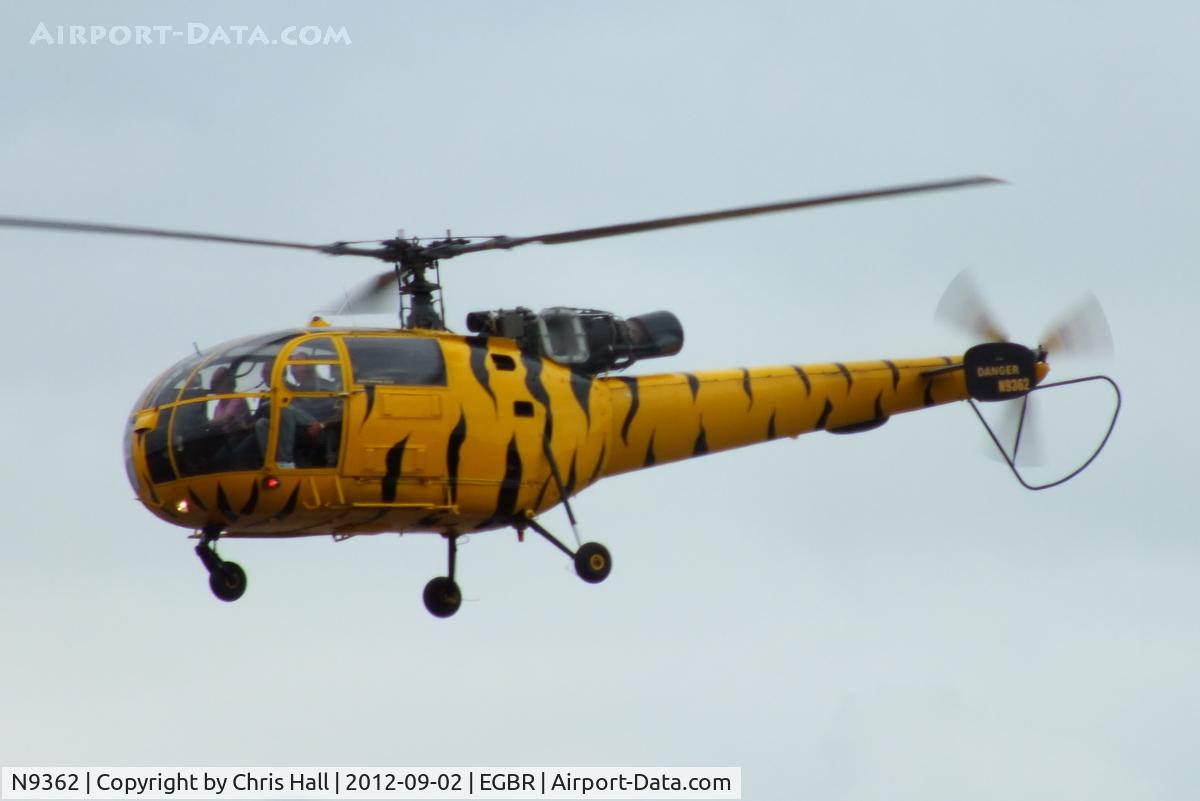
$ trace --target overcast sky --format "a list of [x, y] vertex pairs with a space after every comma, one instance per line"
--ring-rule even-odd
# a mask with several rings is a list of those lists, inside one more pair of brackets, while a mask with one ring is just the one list
[[[900, 4], [701, 3], [103, 4], [4, 3], [0, 9], [0, 213], [71, 218], [321, 242], [443, 232], [521, 235], [957, 175], [995, 174], [1004, 185], [563, 246], [474, 255], [443, 270], [451, 326], [473, 309], [574, 304], [630, 315], [667, 307], [686, 325], [684, 352], [635, 372], [962, 353], [972, 342], [931, 319], [942, 289], [969, 266], [1015, 339], [1032, 344], [1053, 316], [1091, 289], [1104, 304], [1117, 344], [1113, 363], [1052, 362], [1054, 378], [1110, 370], [1127, 400], [1110, 446], [1088, 472], [1057, 490], [1029, 494], [985, 451], [974, 415], [959, 404], [905, 416], [861, 437], [812, 435], [610, 479], [575, 502], [585, 535], [613, 550], [612, 578], [589, 587], [549, 545], [503, 532], [474, 536], [458, 552], [463, 609], [450, 621], [431, 619], [420, 602], [422, 585], [445, 568], [442, 542], [423, 536], [226, 543], [221, 552], [248, 570], [247, 596], [228, 606], [212, 598], [190, 540], [134, 503], [121, 464], [120, 434], [128, 410], [150, 379], [194, 347], [304, 323], [309, 313], [371, 273], [375, 265], [281, 250], [3, 231], [7, 456], [0, 463], [7, 532], [0, 558], [0, 765], [741, 765], [746, 799], [1179, 798], [1196, 791], [1200, 734], [1194, 332], [1200, 10], [1192, 3], [909, 2]], [[260, 26], [273, 38], [289, 25], [345, 27], [351, 43], [310, 46], [29, 44], [39, 25], [187, 25]], [[1067, 463], [1094, 441], [1108, 398], [1085, 392], [1045, 397], [1048, 449]], [[544, 522], [566, 532], [558, 510]]]

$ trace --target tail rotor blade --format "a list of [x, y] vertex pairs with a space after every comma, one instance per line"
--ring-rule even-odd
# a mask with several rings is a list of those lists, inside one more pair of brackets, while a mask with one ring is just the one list
[[1008, 341], [1008, 337], [999, 325], [983, 300], [970, 271], [964, 270], [957, 275], [948, 286], [939, 302], [935, 312], [935, 319], [959, 329], [985, 341], [1003, 342]]
[[1018, 467], [1034, 467], [1046, 465], [1044, 442], [1040, 417], [1036, 412], [1037, 404], [1033, 402], [1031, 396], [1027, 395], [1019, 401], [1012, 402], [1004, 412], [1009, 419], [1006, 424], [1012, 434], [1009, 440], [1009, 456]]
[[1050, 327], [1043, 337], [1041, 344], [1046, 351], [1055, 355], [1096, 356], [1109, 359], [1113, 354], [1113, 340], [1107, 320], [1096, 296], [1089, 292], [1083, 300]]
[[1018, 468], [1031, 467], [1044, 467], [1046, 463], [1046, 453], [1040, 415], [1036, 413], [1037, 404], [1028, 396], [996, 404], [1001, 407], [992, 418], [992, 432], [1004, 453], [1003, 457], [997, 450], [996, 443], [992, 442], [990, 436], [984, 439], [987, 457], [998, 462], [1004, 462], [1006, 457]]

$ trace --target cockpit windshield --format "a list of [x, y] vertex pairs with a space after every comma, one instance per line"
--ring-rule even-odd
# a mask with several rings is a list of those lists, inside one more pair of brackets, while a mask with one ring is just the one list
[[252, 470], [262, 467], [270, 423], [270, 379], [276, 358], [284, 344], [292, 338], [291, 334], [245, 342], [212, 355], [193, 373], [183, 388], [174, 415], [172, 435], [175, 449], [175, 461], [182, 476], [234, 470]]
[[146, 439], [146, 459], [154, 483], [182, 477], [233, 470], [254, 470], [262, 467], [270, 429], [270, 382], [276, 359], [284, 345], [296, 336], [296, 331], [249, 338], [186, 358], [166, 372], [147, 395], [144, 404], [162, 407], [157, 423]]

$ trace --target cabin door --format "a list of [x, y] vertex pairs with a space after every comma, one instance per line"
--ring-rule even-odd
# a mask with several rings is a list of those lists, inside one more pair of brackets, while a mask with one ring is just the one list
[[446, 458], [448, 435], [446, 420], [446, 367], [440, 345], [436, 339], [394, 334], [345, 336], [343, 340], [350, 361], [351, 385], [345, 425], [350, 427], [343, 471], [347, 493], [357, 505], [420, 509], [446, 505]]

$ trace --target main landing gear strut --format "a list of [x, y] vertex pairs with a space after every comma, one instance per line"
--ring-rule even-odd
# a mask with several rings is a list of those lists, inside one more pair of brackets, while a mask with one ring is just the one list
[[[604, 581], [611, 571], [612, 563], [611, 555], [605, 546], [594, 542], [584, 543], [574, 552], [529, 515], [514, 518], [513, 525], [521, 535], [527, 527], [532, 529], [568, 556], [573, 559], [576, 572], [584, 581], [594, 584]], [[455, 580], [457, 545], [457, 535], [447, 534], [448, 554], [448, 575], [435, 577], [425, 585], [423, 597], [427, 610], [436, 617], [446, 618], [458, 612], [462, 599], [461, 591]]]
[[223, 560], [216, 552], [214, 546], [220, 534], [221, 526], [210, 524], [203, 529], [200, 543], [196, 546], [195, 551], [209, 574], [209, 587], [217, 598], [226, 602], [236, 601], [244, 594], [247, 584], [246, 573], [237, 563]]
[[593, 542], [583, 543], [576, 552], [571, 550], [529, 515], [513, 523], [520, 533], [528, 526], [568, 556], [573, 559], [577, 575], [586, 582], [594, 584], [604, 581], [611, 571], [612, 562], [610, 553], [603, 545]]

